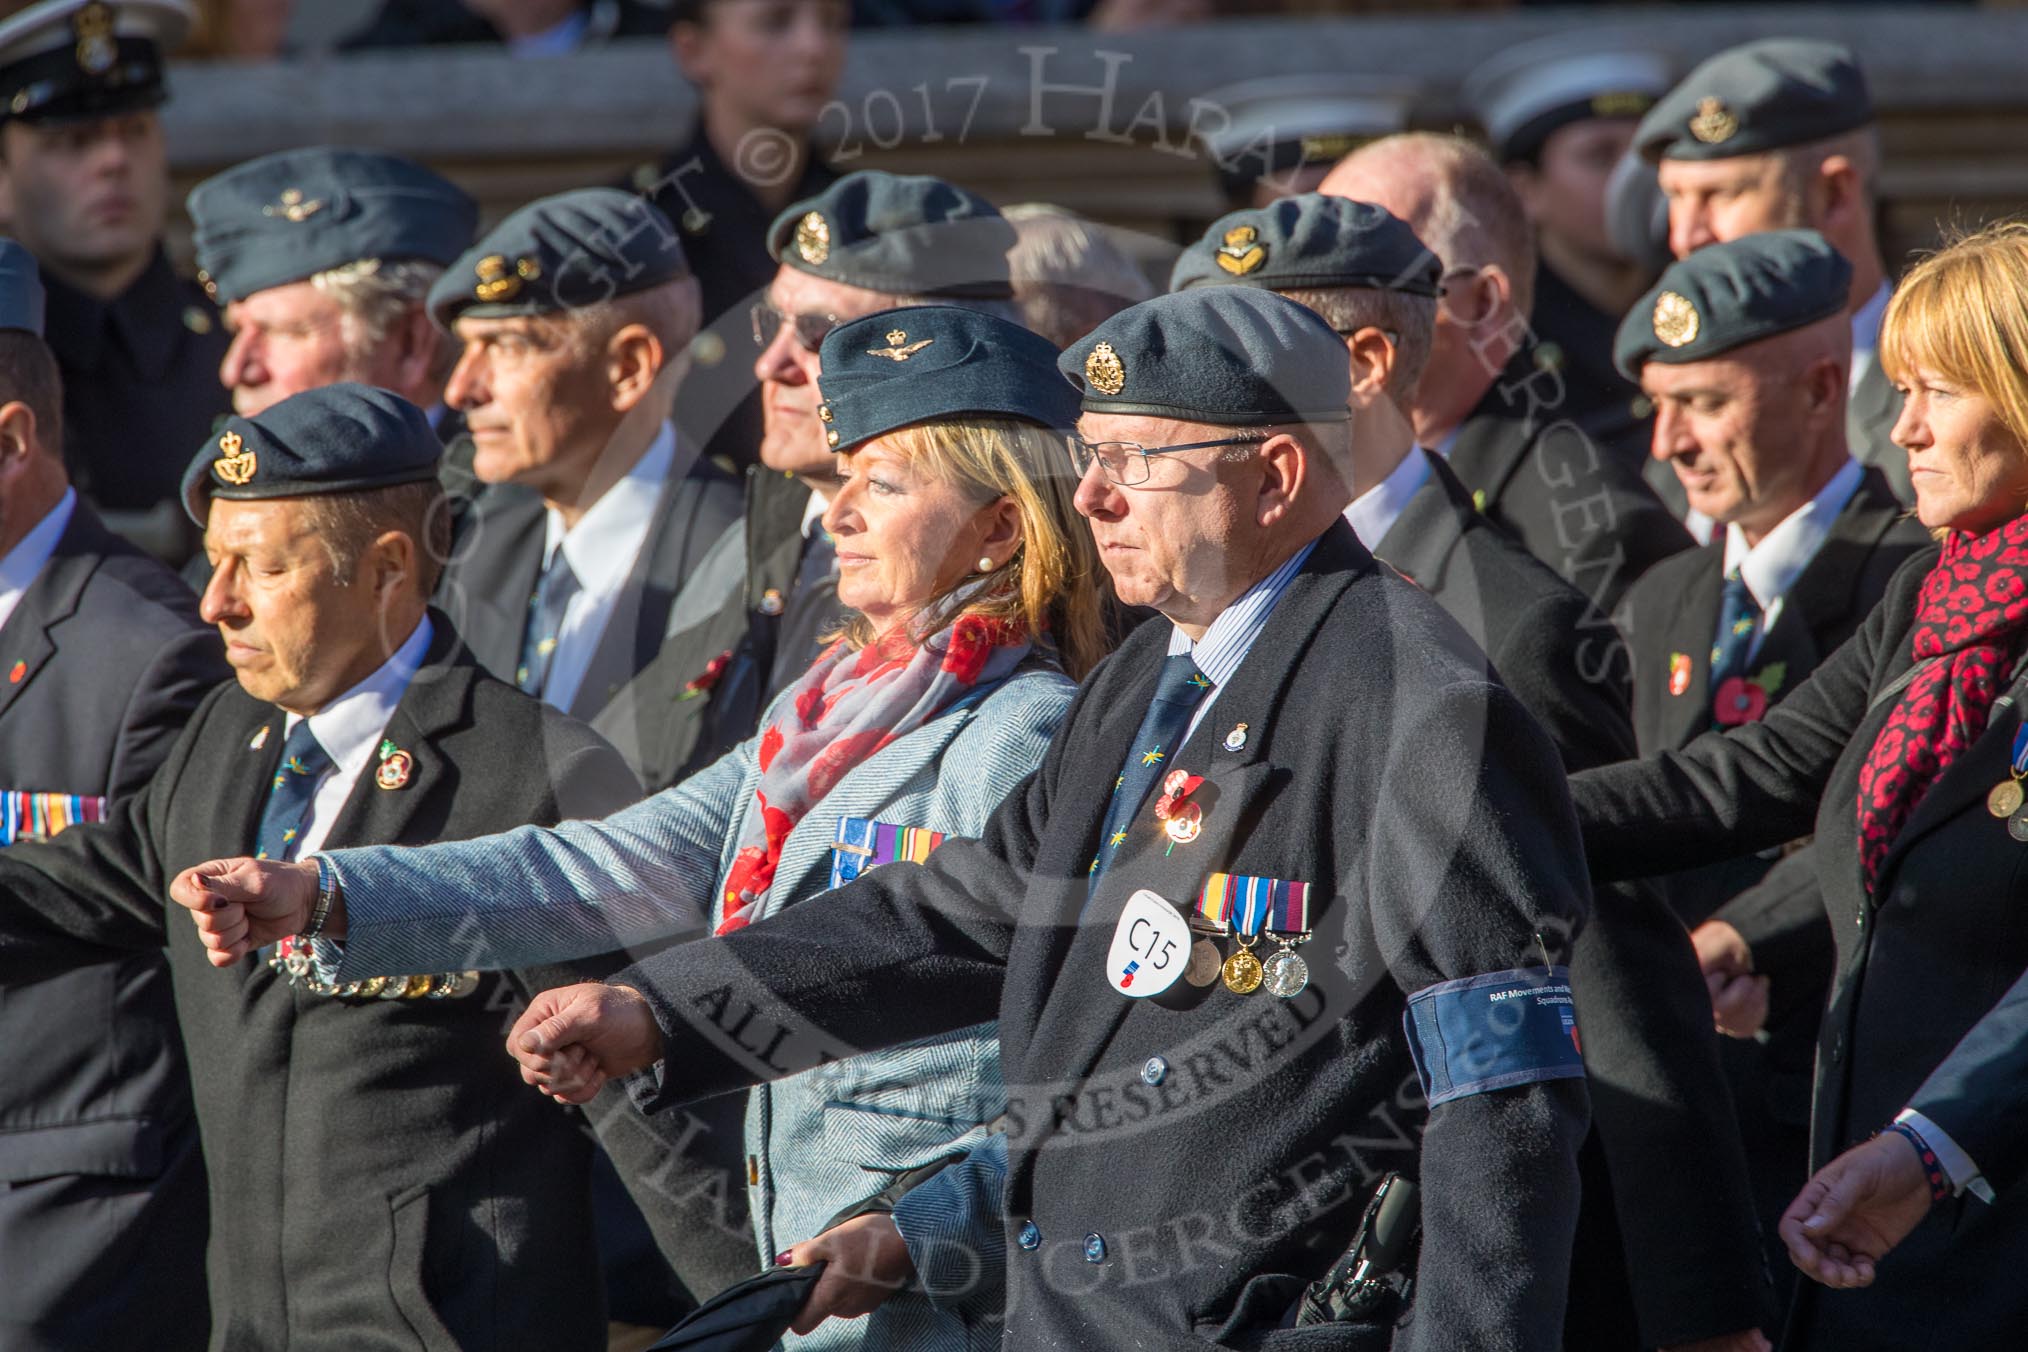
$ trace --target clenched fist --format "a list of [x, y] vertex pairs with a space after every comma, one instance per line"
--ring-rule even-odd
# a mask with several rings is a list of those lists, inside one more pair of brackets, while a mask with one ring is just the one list
[[523, 1080], [560, 1102], [580, 1104], [590, 1101], [609, 1080], [648, 1067], [662, 1056], [662, 1036], [646, 999], [632, 987], [589, 983], [546, 990], [535, 997], [508, 1036], [508, 1052], [520, 1063]]

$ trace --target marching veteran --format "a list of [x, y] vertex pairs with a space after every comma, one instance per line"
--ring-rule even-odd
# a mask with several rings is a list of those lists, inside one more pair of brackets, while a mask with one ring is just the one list
[[616, 754], [587, 730], [478, 671], [443, 615], [426, 608], [446, 518], [436, 509], [439, 444], [420, 410], [387, 392], [341, 383], [304, 392], [250, 418], [230, 417], [184, 475], [184, 506], [204, 527], [213, 573], [201, 603], [236, 674], [195, 709], [155, 776], [114, 817], [0, 851], [0, 983], [36, 978], [75, 956], [154, 952], [166, 946], [210, 1181], [209, 1275], [213, 1348], [327, 1349], [601, 1349], [606, 1336], [587, 1198], [588, 1146], [581, 1130], [525, 1093], [498, 1048], [502, 1005], [515, 997], [495, 979], [443, 968], [339, 987], [315, 980], [315, 928], [218, 974], [183, 924], [164, 930], [164, 895], [174, 873], [208, 856], [255, 851], [277, 860], [323, 844], [420, 843], [614, 808], [638, 792]]
[[232, 338], [218, 372], [238, 414], [252, 415], [301, 390], [345, 380], [385, 388], [424, 409], [443, 432], [442, 391], [452, 352], [424, 306], [429, 289], [472, 240], [478, 207], [466, 193], [430, 170], [405, 158], [367, 150], [322, 146], [277, 152], [242, 163], [199, 183], [187, 197], [200, 282], [221, 307]]
[[[1911, 558], [1858, 632], [1761, 721], [1703, 735], [1682, 750], [1573, 777], [1588, 852], [1603, 875], [1650, 873], [1765, 848], [1814, 830], [1817, 881], [1839, 952], [1818, 1044], [1810, 1158], [1818, 1166], [1876, 1131], [1893, 1131], [1913, 1157], [1953, 1158], [1944, 1126], [1896, 1120], [1926, 1078], [2028, 967], [2021, 857], [2028, 830], [2022, 783], [2028, 776], [2028, 680], [2028, 386], [2014, 356], [2028, 344], [2028, 224], [2009, 221], [1962, 240], [1916, 266], [1894, 295], [1882, 331], [1882, 360], [1906, 399], [1893, 436], [1907, 450], [1920, 519], [1942, 543]], [[1936, 1209], [1897, 1249], [1870, 1288], [1842, 1291], [1801, 1283], [1785, 1347], [1856, 1352], [1891, 1348], [1988, 1346], [1992, 1331], [2028, 1322], [2028, 1294], [2016, 1278], [2028, 1253], [2028, 1209], [2015, 1186], [1991, 1204], [1962, 1197]], [[1969, 1181], [1939, 1167], [1930, 1180], [1939, 1200]]]
[[[1406, 223], [1379, 206], [1309, 193], [1223, 216], [1174, 266], [1172, 290], [1220, 284], [1265, 287], [1314, 308], [1343, 339], [1352, 371], [1351, 523], [1373, 554], [1421, 586], [1487, 654], [1493, 669], [1555, 742], [1567, 771], [1624, 760], [1635, 754], [1625, 685], [1587, 659], [1586, 597], [1485, 519], [1442, 457], [1415, 447], [1407, 407], [1431, 347], [1441, 266]], [[1709, 1001], [1682, 929], [1651, 888], [1627, 883], [1599, 893], [1597, 911], [1572, 948], [1573, 985], [1594, 1097], [1594, 1132], [1581, 1160], [1585, 1183], [1565, 1332], [1566, 1344], [1597, 1352], [1617, 1347], [1697, 1345], [1730, 1334], [1743, 1349], [1765, 1346], [1755, 1328], [1768, 1313], [1740, 1147], [1729, 1128], [1711, 1035]]]
[[[711, 767], [602, 826], [627, 869], [652, 867], [639, 940], [699, 924], [730, 934], [789, 908], [824, 915], [824, 902], [801, 906], [843, 878], [902, 853], [914, 859], [937, 835], [978, 836], [998, 803], [1036, 767], [1080, 677], [1099, 660], [1100, 570], [1090, 534], [1075, 513], [1062, 436], [1077, 418], [1077, 396], [1056, 372], [1057, 348], [1010, 321], [941, 305], [892, 310], [839, 326], [825, 341], [821, 417], [837, 437], [840, 484], [823, 518], [837, 545], [845, 630], [768, 709], [761, 730]], [[759, 1269], [911, 1170], [963, 1153], [1005, 1106], [991, 1009], [910, 1045], [756, 1089], [746, 1118], [747, 1174]], [[894, 1297], [867, 1321], [826, 1323], [808, 1347], [997, 1348], [1001, 1327], [968, 1258], [954, 1282], [928, 1260], [997, 1252], [1002, 1240], [997, 1203], [972, 1215], [929, 1200], [928, 1192], [889, 1216], [869, 1216], [831, 1239], [855, 1256], [814, 1299], [806, 1330], [823, 1320], [817, 1308], [858, 1315], [886, 1289], [844, 1290], [847, 1269], [921, 1273], [928, 1292]], [[501, 959], [522, 962], [568, 957], [569, 915], [530, 931], [522, 913], [500, 912]], [[496, 865], [481, 859], [437, 870], [429, 890], [460, 912], [485, 909]], [[420, 860], [340, 854], [319, 858], [336, 880]], [[455, 925], [408, 931], [446, 960], [459, 951]], [[545, 910], [570, 906], [571, 888], [542, 887]], [[521, 843], [508, 836], [484, 854], [502, 863]]]
[[[1555, 1348], [1576, 1206], [1576, 1153], [1589, 1119], [1563, 958], [1590, 896], [1554, 749], [1434, 602], [1373, 562], [1345, 524], [1348, 364], [1338, 335], [1304, 306], [1253, 288], [1214, 288], [1153, 299], [1112, 317], [1060, 359], [1081, 394], [1076, 498], [1122, 601], [1162, 610], [1089, 678], [1042, 761], [968, 841], [947, 841], [921, 866], [876, 867], [814, 905], [793, 906], [713, 939], [669, 948], [606, 983], [550, 991], [528, 1010], [509, 1044], [533, 1080], [569, 1099], [661, 1058], [665, 1074], [636, 1084], [650, 1104], [727, 1091], [998, 1018], [1006, 1113], [1007, 1348], [1317, 1344], [1319, 1331], [1277, 1331], [1342, 1252], [1363, 1254], [1316, 1306], [1348, 1318], [1329, 1346], [1387, 1348], [1407, 1284], [1401, 1204], [1360, 1243], [1361, 1218], [1380, 1185], [1404, 1202], [1420, 1179], [1422, 1239], [1409, 1347]], [[419, 928], [516, 945], [572, 927], [659, 930], [667, 899], [706, 895], [726, 862], [718, 844], [664, 827], [665, 797], [596, 825], [426, 852], [328, 856], [318, 869], [221, 860], [174, 883], [220, 963], [322, 911], [370, 965], [404, 962]]]

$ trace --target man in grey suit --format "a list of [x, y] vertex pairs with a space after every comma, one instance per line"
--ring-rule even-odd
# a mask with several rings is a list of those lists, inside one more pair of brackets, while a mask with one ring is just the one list
[[1770, 38], [1725, 50], [1698, 66], [1643, 118], [1634, 147], [1657, 167], [1669, 206], [1671, 251], [1679, 258], [1708, 245], [1767, 230], [1806, 226], [1818, 230], [1853, 267], [1849, 306], [1853, 329], [1853, 359], [1849, 375], [1848, 442], [1855, 459], [1880, 469], [1901, 502], [1913, 502], [1905, 454], [1888, 439], [1901, 405], [1875, 356], [1891, 285], [1875, 226], [1880, 155], [1877, 123], [1863, 73], [1849, 50], [1831, 42]]
[[[0, 986], [0, 1041], [11, 1050], [0, 1066], [0, 1271], [7, 1273], [8, 1297], [0, 1306], [0, 1347], [30, 1350], [113, 1345], [145, 1318], [158, 1346], [179, 1350], [203, 1346], [207, 1323], [202, 1287], [205, 1187], [186, 1070], [162, 957], [149, 953], [47, 968], [41, 980]], [[216, 637], [199, 621], [195, 599], [167, 569], [109, 532], [71, 487], [62, 461], [62, 386], [54, 357], [42, 340], [43, 294], [31, 257], [13, 241], [0, 241], [0, 846], [116, 812], [151, 777], [189, 714], [226, 672]]]

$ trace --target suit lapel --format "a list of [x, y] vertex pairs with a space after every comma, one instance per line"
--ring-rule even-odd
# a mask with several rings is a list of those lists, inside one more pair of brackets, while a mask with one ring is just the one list
[[1373, 553], [1433, 596], [1443, 592], [1452, 558], [1463, 537], [1463, 516], [1473, 511], [1470, 494], [1445, 462], [1433, 453], [1418, 449], [1410, 453], [1424, 455], [1430, 464], [1430, 476], [1413, 495]]
[[325, 848], [401, 842], [418, 810], [438, 796], [438, 788], [445, 783], [450, 770], [435, 744], [439, 735], [467, 720], [470, 689], [477, 672], [471, 665], [448, 660], [453, 629], [442, 617], [436, 617], [437, 629], [428, 659], [412, 678], [381, 736], [410, 757], [412, 767], [405, 783], [393, 788], [379, 787], [377, 755], [359, 775], [324, 840]]
[[475, 503], [455, 565], [439, 589], [436, 603], [448, 613], [453, 626], [481, 666], [511, 683], [519, 662], [528, 609], [542, 566], [547, 512], [538, 495], [515, 486], [494, 486], [482, 493]]
[[[1447, 460], [1458, 479], [1472, 493], [1475, 505], [1481, 508], [1498, 500], [1531, 443], [1528, 427], [1513, 415], [1499, 392], [1510, 385], [1518, 368], [1523, 387], [1533, 369], [1512, 365], [1491, 386], [1458, 431]], [[1524, 354], [1516, 354], [1515, 363], [1521, 363]]]
[[1866, 559], [1905, 513], [1876, 469], [1865, 470], [1859, 487], [1834, 522], [1822, 546], [1791, 587], [1776, 628], [1769, 635], [1769, 643], [1792, 627], [1808, 630], [1817, 659], [1836, 645], [1827, 636], [1840, 628], [1859, 604], [1858, 590], [1864, 576]]
[[19, 694], [29, 686], [57, 649], [50, 631], [74, 614], [82, 593], [98, 566], [93, 555], [104, 534], [85, 503], [78, 501], [49, 558], [23, 594], [4, 627], [0, 627], [0, 717], [4, 715]]
[[1672, 748], [1681, 747], [1712, 725], [1711, 654], [1721, 610], [1723, 593], [1722, 544], [1716, 543], [1703, 548], [1708, 560], [1696, 570], [1693, 581], [1679, 593], [1679, 606], [1664, 630], [1666, 657], [1661, 673], [1664, 690], [1674, 692], [1672, 668], [1676, 653], [1688, 656], [1689, 680], [1681, 695], [1670, 693], [1658, 699], [1661, 746]]

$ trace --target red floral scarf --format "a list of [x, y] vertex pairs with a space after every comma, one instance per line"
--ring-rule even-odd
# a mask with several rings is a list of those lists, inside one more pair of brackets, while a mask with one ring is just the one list
[[982, 682], [994, 682], [1011, 673], [1032, 647], [1022, 625], [968, 614], [921, 643], [901, 629], [855, 652], [842, 641], [831, 646], [777, 703], [778, 717], [762, 734], [758, 754], [761, 777], [754, 806], [740, 823], [741, 843], [724, 885], [719, 935], [747, 926], [769, 893], [786, 839], [803, 816], [851, 770], [891, 743], [927, 723]]
[[1870, 891], [1891, 844], [1934, 781], [1985, 730], [2007, 664], [2011, 643], [2028, 617], [2028, 515], [1981, 536], [1952, 533], [1922, 587], [1911, 641], [1917, 661], [1943, 657], [1922, 668], [1901, 694], [1860, 772], [1857, 814], [1860, 859]]

